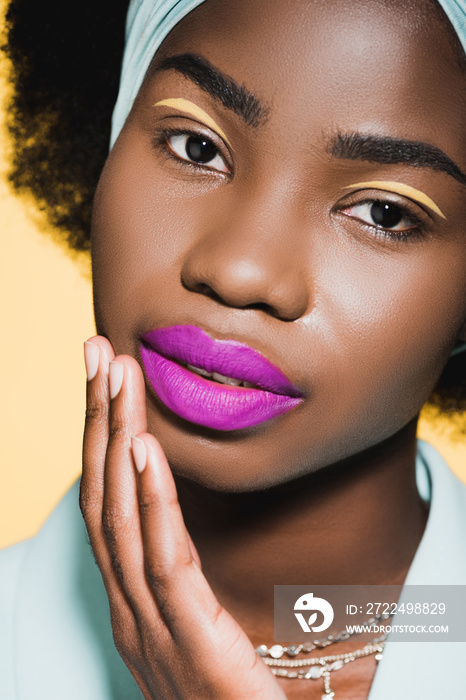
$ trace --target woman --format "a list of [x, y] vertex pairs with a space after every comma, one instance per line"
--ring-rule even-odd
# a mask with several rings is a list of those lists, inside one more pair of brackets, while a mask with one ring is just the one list
[[[466, 253], [463, 216], [466, 178], [465, 54], [440, 6], [430, 0], [319, 3], [300, 0], [208, 0], [202, 4], [135, 3], [131, 5], [121, 87], [113, 121], [112, 148], [95, 193], [91, 239], [97, 336], [85, 343], [88, 390], [80, 503], [98, 569], [93, 566], [73, 488], [35, 540], [3, 553], [5, 601], [10, 601], [6, 615], [4, 697], [169, 698], [324, 698], [462, 697], [466, 686], [460, 670], [464, 645], [387, 645], [378, 669], [372, 652], [318, 682], [273, 676], [254, 649], [273, 640], [273, 585], [278, 584], [466, 584], [466, 550], [463, 537], [465, 492], [431, 448], [419, 447], [416, 482], [416, 427], [420, 409], [430, 396], [451, 396], [466, 363], [458, 350], [466, 339]], [[455, 29], [461, 33], [466, 7], [456, 3]], [[448, 664], [449, 677], [430, 675], [433, 663]], [[433, 484], [430, 494], [421, 490], [422, 476]], [[349, 651], [349, 642], [338, 642], [338, 654]]]

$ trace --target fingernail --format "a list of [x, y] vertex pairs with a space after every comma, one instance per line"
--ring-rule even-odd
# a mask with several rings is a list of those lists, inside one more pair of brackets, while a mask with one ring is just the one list
[[96, 375], [98, 370], [99, 362], [99, 355], [100, 355], [98, 346], [88, 341], [84, 341], [84, 355], [87, 378], [88, 381], [92, 380]]
[[117, 396], [122, 386], [124, 367], [122, 363], [116, 361], [112, 361], [109, 365], [109, 382], [110, 398], [113, 399]]
[[147, 459], [147, 453], [145, 443], [141, 439], [136, 437], [131, 437], [131, 445], [132, 453], [135, 465], [139, 473], [143, 471], [146, 465]]

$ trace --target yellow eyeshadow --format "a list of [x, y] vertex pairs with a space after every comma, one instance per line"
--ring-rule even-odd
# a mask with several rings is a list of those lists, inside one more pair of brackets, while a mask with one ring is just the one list
[[218, 133], [227, 144], [231, 147], [231, 145], [226, 135], [223, 131], [211, 117], [207, 113], [194, 103], [183, 98], [173, 98], [162, 100], [154, 104], [154, 106], [166, 106], [179, 111], [189, 113], [197, 119], [201, 120], [208, 126]]
[[343, 189], [358, 188], [363, 187], [377, 189], [397, 193], [412, 199], [426, 206], [444, 219], [447, 219], [440, 209], [431, 198], [430, 198], [422, 192], [406, 184], [390, 181], [368, 181], [353, 184], [346, 187]]

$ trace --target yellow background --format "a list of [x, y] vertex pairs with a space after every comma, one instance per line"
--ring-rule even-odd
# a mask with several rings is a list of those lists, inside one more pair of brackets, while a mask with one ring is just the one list
[[[1, 327], [0, 490], [0, 548], [33, 535], [80, 472], [81, 464], [81, 445], [85, 404], [85, 379], [82, 342], [95, 333], [92, 310], [91, 287], [85, 263], [80, 266], [39, 229], [40, 219], [32, 203], [17, 199], [9, 189], [6, 178], [8, 145], [1, 110], [0, 139], [0, 215], [2, 238], [0, 262]], [[466, 439], [453, 442], [445, 433], [445, 423], [433, 431], [424, 418], [421, 425], [420, 435], [434, 444], [442, 453], [456, 473], [466, 481]], [[0, 73], [0, 97], [5, 110], [8, 89], [4, 61]], [[0, 17], [3, 17], [4, 0], [0, 0]]]

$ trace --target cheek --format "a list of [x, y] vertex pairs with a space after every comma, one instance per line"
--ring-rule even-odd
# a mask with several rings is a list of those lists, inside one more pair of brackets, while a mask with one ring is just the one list
[[[154, 311], [160, 311], [168, 301], [174, 302], [181, 291], [179, 271], [184, 252], [189, 246], [197, 226], [191, 207], [180, 207], [180, 198], [168, 181], [158, 177], [150, 159], [135, 155], [123, 156], [123, 149], [116, 148], [108, 160], [99, 183], [94, 204], [92, 228], [92, 252], [94, 299], [97, 328], [115, 341], [142, 330]], [[135, 323], [142, 324], [142, 328], [134, 328]]]
[[341, 414], [337, 419], [355, 424], [367, 419], [372, 427], [377, 423], [387, 431], [403, 424], [417, 413], [432, 391], [447, 359], [450, 348], [463, 322], [466, 310], [466, 260], [463, 248], [440, 241], [424, 245], [415, 243], [382, 252], [382, 248], [360, 247], [358, 253], [348, 251], [339, 257], [338, 271], [329, 282], [327, 316], [332, 322], [331, 336], [336, 353], [334, 360], [339, 378], [339, 406], [352, 406], [351, 417]]

